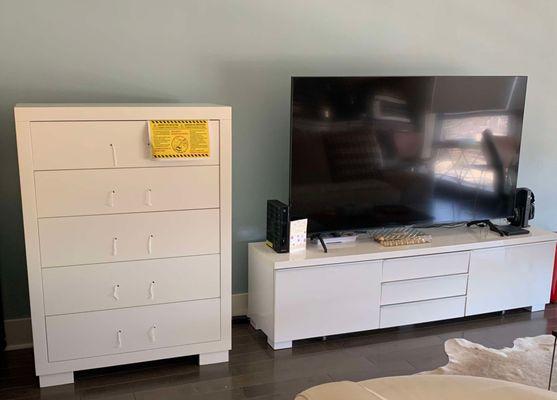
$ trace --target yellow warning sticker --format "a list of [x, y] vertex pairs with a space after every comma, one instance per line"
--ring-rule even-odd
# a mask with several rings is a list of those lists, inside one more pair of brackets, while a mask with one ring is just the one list
[[151, 120], [149, 123], [149, 136], [152, 155], [155, 158], [206, 158], [210, 156], [209, 133], [208, 120]]

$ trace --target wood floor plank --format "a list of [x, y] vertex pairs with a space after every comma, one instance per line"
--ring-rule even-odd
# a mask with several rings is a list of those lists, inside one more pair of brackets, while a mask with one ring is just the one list
[[549, 305], [544, 312], [531, 313], [524, 310], [516, 310], [503, 314], [498, 313], [406, 327], [331, 336], [325, 342], [319, 338], [297, 341], [291, 349], [274, 351], [268, 346], [265, 334], [252, 328], [246, 318], [234, 321], [232, 331], [233, 348], [229, 363], [201, 366], [197, 366], [197, 357], [187, 357], [84, 371], [75, 374], [76, 383], [55, 388], [39, 389], [33, 366], [33, 353], [31, 349], [0, 353], [0, 400], [34, 400], [38, 399], [85, 400], [99, 399], [116, 400], [188, 399], [193, 400], [292, 400], [296, 393], [317, 384], [338, 380], [360, 380], [385, 376], [410, 374], [435, 368], [448, 362], [444, 350], [444, 342], [451, 338], [463, 338], [491, 347], [510, 346], [515, 338], [543, 334], [557, 328], [557, 305]]

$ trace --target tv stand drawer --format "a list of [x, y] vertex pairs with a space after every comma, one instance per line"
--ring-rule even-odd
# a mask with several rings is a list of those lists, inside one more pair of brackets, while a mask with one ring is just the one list
[[461, 317], [464, 317], [466, 296], [460, 296], [447, 298], [392, 305], [382, 306], [380, 313], [380, 328], [384, 328], [414, 324]]
[[408, 257], [384, 260], [383, 267], [382, 281], [385, 282], [449, 275], [468, 273], [470, 255], [469, 251], [460, 252], [446, 253], [424, 256]]
[[465, 295], [467, 288], [468, 274], [455, 275], [399, 281], [389, 282], [382, 284], [381, 301], [381, 305], [386, 305], [419, 301]]

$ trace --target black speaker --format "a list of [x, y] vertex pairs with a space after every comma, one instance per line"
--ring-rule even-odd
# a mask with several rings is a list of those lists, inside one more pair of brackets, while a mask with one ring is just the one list
[[535, 197], [533, 193], [530, 189], [526, 188], [517, 188], [515, 196], [515, 203], [514, 214], [512, 218], [508, 218], [509, 222], [514, 226], [524, 228], [529, 226], [529, 220], [533, 219], [535, 215]]
[[289, 251], [289, 206], [277, 200], [267, 200], [267, 219], [266, 240], [266, 244], [278, 253], [285, 253]]

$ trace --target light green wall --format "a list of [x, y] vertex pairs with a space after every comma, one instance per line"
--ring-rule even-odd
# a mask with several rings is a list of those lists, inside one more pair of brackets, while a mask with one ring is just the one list
[[288, 198], [289, 101], [291, 75], [500, 74], [529, 74], [529, 82], [519, 183], [533, 188], [537, 197], [537, 224], [557, 230], [557, 208], [553, 205], [557, 195], [557, 152], [556, 125], [557, 105], [557, 0], [319, 0], [243, 1], [209, 0], [0, 0], [0, 98], [1, 254], [4, 301], [7, 319], [29, 315], [12, 106], [17, 102], [214, 102], [233, 106], [233, 292], [247, 291], [246, 243], [264, 238], [266, 198]]

